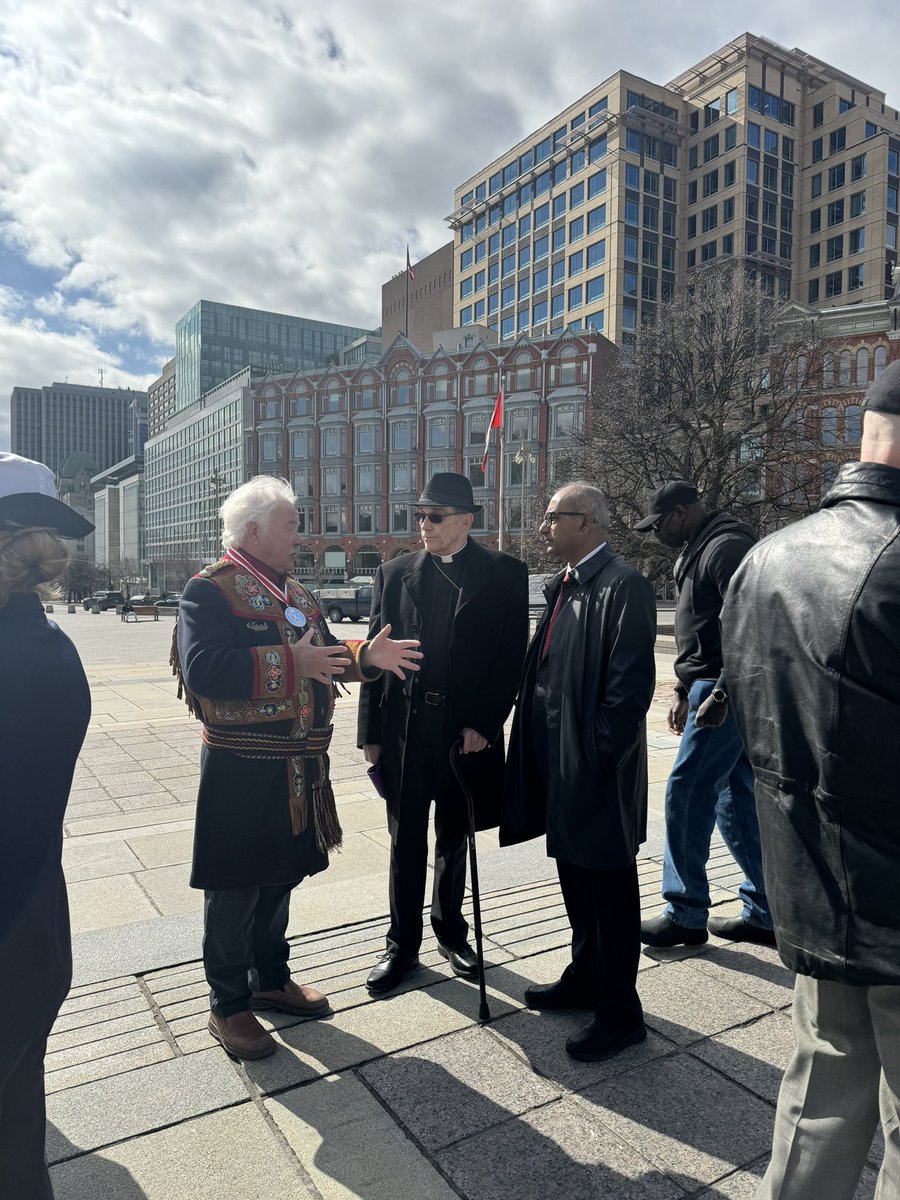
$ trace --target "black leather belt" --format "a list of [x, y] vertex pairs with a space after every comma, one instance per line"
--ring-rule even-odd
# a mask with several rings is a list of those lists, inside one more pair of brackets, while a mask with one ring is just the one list
[[446, 703], [447, 697], [445, 693], [430, 691], [424, 693], [424, 702], [428, 705], [438, 707], [443, 707]]

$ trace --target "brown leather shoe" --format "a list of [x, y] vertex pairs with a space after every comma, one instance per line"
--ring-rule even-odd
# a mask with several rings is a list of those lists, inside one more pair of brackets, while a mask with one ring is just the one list
[[228, 1017], [221, 1017], [214, 1013], [210, 1014], [208, 1029], [210, 1033], [222, 1046], [231, 1057], [243, 1060], [252, 1060], [265, 1058], [275, 1053], [277, 1044], [273, 1037], [263, 1028], [250, 1011], [243, 1011]]
[[310, 986], [299, 984], [290, 978], [280, 990], [253, 993], [250, 1002], [251, 1008], [256, 1011], [266, 1011], [275, 1010], [293, 1015], [304, 1016], [320, 1015], [330, 1010], [327, 996]]

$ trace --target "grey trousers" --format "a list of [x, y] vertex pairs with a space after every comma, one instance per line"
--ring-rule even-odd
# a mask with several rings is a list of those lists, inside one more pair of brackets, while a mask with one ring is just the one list
[[852, 1200], [880, 1118], [885, 1138], [885, 1152], [874, 1200], [900, 1200], [900, 986], [855, 986], [801, 976], [796, 979], [793, 1010], [795, 1050], [781, 1086], [776, 1113], [771, 1163], [755, 1197], [761, 1200]]

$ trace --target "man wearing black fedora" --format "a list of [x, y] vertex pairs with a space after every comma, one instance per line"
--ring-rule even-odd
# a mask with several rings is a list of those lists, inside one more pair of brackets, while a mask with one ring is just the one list
[[425, 549], [382, 564], [375, 577], [370, 637], [390, 623], [394, 637], [419, 639], [424, 656], [419, 674], [379, 679], [361, 687], [357, 738], [369, 762], [380, 766], [391, 838], [389, 897], [390, 919], [384, 956], [368, 976], [367, 986], [375, 995], [392, 991], [416, 966], [423, 933], [422, 914], [427, 874], [429, 811], [434, 801], [436, 838], [431, 920], [440, 951], [456, 974], [469, 979], [477, 973], [476, 955], [468, 943], [468, 926], [461, 912], [466, 880], [466, 804], [449, 766], [450, 749], [461, 739], [461, 771], [475, 802], [477, 829], [498, 825], [504, 759], [503, 726], [514, 701], [526, 648], [528, 623], [526, 564], [500, 552], [488, 549], [469, 537], [477, 507], [468, 478], [456, 473], [436, 473], [422, 491], [415, 516]]

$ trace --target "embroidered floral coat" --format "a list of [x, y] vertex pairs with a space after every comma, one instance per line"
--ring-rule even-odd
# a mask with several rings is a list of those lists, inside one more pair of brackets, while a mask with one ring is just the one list
[[[296, 629], [284, 617], [284, 608], [250, 573], [223, 559], [190, 580], [181, 600], [176, 633], [178, 670], [200, 719], [215, 732], [256, 732], [300, 739], [331, 726], [334, 707], [334, 687], [295, 675], [290, 647], [302, 635], [317, 644], [337, 644], [311, 594], [291, 577], [286, 582], [291, 604], [307, 616], [307, 629]], [[292, 833], [289, 776], [284, 759], [252, 758], [204, 745], [201, 750], [201, 772], [197, 805], [191, 886], [211, 891], [293, 883], [327, 868], [329, 856], [316, 845], [310, 802], [313, 788], [325, 782], [327, 758], [292, 759], [302, 777], [293, 779], [299, 790], [304, 820], [298, 837]], [[363, 678], [358, 661], [364, 641], [346, 641], [350, 663], [341, 681], [358, 681]]]

